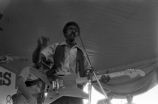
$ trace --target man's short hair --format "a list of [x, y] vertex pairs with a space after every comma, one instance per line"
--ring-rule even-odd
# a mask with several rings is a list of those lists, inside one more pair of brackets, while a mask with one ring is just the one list
[[79, 25], [75, 22], [73, 21], [69, 21], [71, 22], [67, 22], [64, 27], [63, 30], [64, 35], [65, 34], [67, 30], [67, 26], [68, 27], [72, 25], [77, 27], [79, 34], [80, 32], [80, 30]]

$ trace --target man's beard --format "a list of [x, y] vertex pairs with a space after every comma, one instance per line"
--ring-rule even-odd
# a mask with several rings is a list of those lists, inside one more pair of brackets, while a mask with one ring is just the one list
[[72, 43], [74, 42], [74, 39], [69, 39], [69, 42]]
[[74, 45], [75, 41], [75, 39], [68, 39], [66, 40], [69, 45]]

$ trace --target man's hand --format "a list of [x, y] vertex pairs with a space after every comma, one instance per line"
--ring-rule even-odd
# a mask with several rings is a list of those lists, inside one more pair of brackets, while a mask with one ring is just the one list
[[100, 81], [103, 83], [108, 83], [110, 80], [110, 76], [106, 75], [102, 75], [104, 76], [101, 76]]
[[86, 75], [88, 79], [91, 79], [93, 76], [94, 68], [90, 68], [86, 70]]
[[108, 83], [110, 80], [111, 79], [109, 75], [108, 76], [109, 71], [107, 69], [106, 74], [108, 75], [105, 75], [101, 76], [100, 81], [103, 83]]

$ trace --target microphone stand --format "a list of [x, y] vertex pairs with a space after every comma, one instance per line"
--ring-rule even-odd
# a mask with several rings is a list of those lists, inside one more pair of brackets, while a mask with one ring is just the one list
[[[83, 48], [86, 54], [86, 56], [90, 66], [92, 69], [89, 70], [89, 73], [90, 75], [88, 79], [89, 81], [88, 80], [89, 84], [88, 89], [89, 98], [88, 101], [89, 99], [89, 104], [91, 104], [91, 99], [92, 85], [92, 76], [93, 74], [94, 76], [94, 77], [96, 80], [102, 92], [105, 97], [106, 100], [108, 98], [106, 93], [103, 88], [98, 78], [97, 77], [96, 72], [95, 74], [95, 69], [93, 68], [89, 57], [83, 42], [81, 37], [82, 36], [78, 35], [81, 42]], [[91, 74], [92, 74], [92, 75], [91, 75]]]

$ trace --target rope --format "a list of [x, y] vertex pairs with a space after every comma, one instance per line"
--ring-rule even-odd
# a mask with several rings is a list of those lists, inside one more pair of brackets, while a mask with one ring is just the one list
[[6, 100], [6, 104], [13, 104], [12, 97], [11, 95], [7, 95]]

